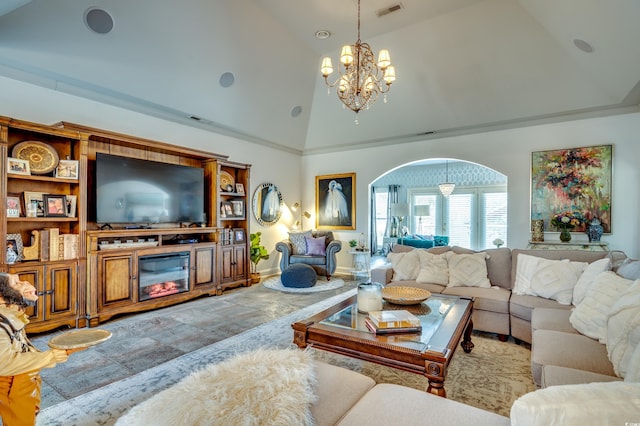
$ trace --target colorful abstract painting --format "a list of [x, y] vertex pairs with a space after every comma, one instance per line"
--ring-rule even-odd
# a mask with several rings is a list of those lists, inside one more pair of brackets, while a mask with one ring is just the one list
[[551, 224], [551, 219], [553, 215], [564, 212], [570, 212], [579, 214], [584, 218], [584, 222], [571, 230], [575, 232], [584, 232], [589, 223], [592, 219], [597, 218], [601, 221], [605, 233], [611, 233], [612, 154], [612, 145], [597, 146], [532, 152], [531, 197], [531, 219], [544, 219], [544, 231], [560, 231]]

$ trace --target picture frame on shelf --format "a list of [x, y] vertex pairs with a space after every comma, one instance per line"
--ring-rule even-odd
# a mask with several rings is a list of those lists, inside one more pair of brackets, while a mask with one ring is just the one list
[[45, 217], [44, 200], [44, 194], [39, 192], [24, 191], [23, 194], [24, 199], [24, 203], [27, 209], [31, 203], [35, 203], [37, 206], [36, 217]]
[[45, 217], [67, 217], [67, 204], [65, 195], [49, 194], [44, 194], [43, 198], [45, 213]]
[[226, 218], [234, 216], [233, 215], [233, 209], [231, 203], [232, 202], [223, 202], [222, 201], [220, 210], [221, 216], [222, 218]]
[[245, 195], [245, 191], [244, 186], [242, 183], [237, 183], [235, 184], [236, 188], [236, 193], [239, 195]]
[[60, 178], [69, 179], [73, 179], [78, 180], [79, 161], [75, 160], [59, 160], [58, 164], [55, 171], [55, 177]]
[[231, 201], [232, 209], [232, 216], [237, 217], [244, 217], [245, 211], [245, 204], [243, 200], [233, 200]]
[[31, 175], [29, 162], [26, 160], [16, 158], [8, 157], [7, 160], [7, 171], [9, 174], [26, 175]]
[[18, 233], [14, 234], [7, 234], [6, 237], [7, 244], [6, 251], [6, 264], [12, 264], [21, 261], [23, 258], [23, 243], [22, 239], [21, 234]]
[[246, 239], [245, 232], [244, 228], [233, 228], [233, 237], [234, 243], [242, 243], [246, 242]]
[[7, 217], [11, 218], [15, 218], [19, 217], [24, 216], [24, 211], [22, 202], [22, 198], [20, 194], [12, 193], [8, 193], [6, 199]]
[[73, 218], [75, 218], [77, 214], [77, 196], [73, 195], [66, 195], [67, 216]]
[[356, 173], [343, 173], [328, 175], [316, 176], [316, 228], [322, 230], [334, 229], [341, 230], [356, 230]]

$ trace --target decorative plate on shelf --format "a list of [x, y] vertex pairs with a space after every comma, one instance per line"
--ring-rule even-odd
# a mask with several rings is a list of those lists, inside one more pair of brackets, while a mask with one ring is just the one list
[[386, 287], [382, 289], [382, 295], [383, 299], [390, 303], [402, 305], [411, 305], [418, 304], [429, 298], [431, 295], [430, 291], [418, 288], [405, 286], [396, 286], [392, 287]]
[[107, 340], [111, 337], [112, 333], [108, 330], [96, 329], [83, 329], [63, 333], [52, 338], [48, 343], [49, 347], [56, 349], [63, 349], [61, 350], [84, 348], [92, 346], [103, 342]]
[[12, 157], [27, 161], [29, 162], [31, 174], [45, 174], [53, 171], [57, 166], [59, 162], [59, 156], [55, 149], [51, 146], [45, 143], [37, 141], [23, 141], [14, 146], [12, 153]]
[[233, 192], [233, 188], [235, 188], [235, 180], [232, 175], [225, 171], [221, 171], [219, 179], [220, 179], [220, 188], [224, 191], [228, 191], [228, 187], [231, 186], [231, 191], [228, 192]]

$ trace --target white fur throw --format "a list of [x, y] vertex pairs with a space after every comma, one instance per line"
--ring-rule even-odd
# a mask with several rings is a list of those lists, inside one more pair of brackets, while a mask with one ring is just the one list
[[177, 384], [159, 393], [133, 408], [117, 421], [116, 425], [128, 426], [141, 425], [243, 425], [313, 425], [315, 421], [310, 411], [310, 406], [316, 399], [315, 388], [317, 384], [310, 352], [297, 349], [275, 350], [262, 349], [243, 354], [193, 373]]

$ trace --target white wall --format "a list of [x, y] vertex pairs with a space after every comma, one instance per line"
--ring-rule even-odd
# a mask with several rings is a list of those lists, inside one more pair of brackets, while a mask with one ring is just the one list
[[[263, 244], [270, 250], [271, 258], [260, 263], [259, 270], [267, 274], [277, 272], [279, 253], [275, 252], [275, 243], [284, 238], [293, 220], [288, 207], [302, 198], [304, 210], [315, 213], [315, 175], [355, 172], [357, 190], [356, 231], [337, 231], [335, 236], [345, 242], [368, 230], [368, 192], [370, 183], [389, 170], [419, 159], [436, 158], [454, 158], [482, 164], [507, 175], [509, 183], [509, 240], [511, 248], [525, 247], [530, 236], [529, 201], [530, 156], [532, 151], [607, 144], [614, 144], [614, 188], [612, 198], [612, 234], [603, 236], [611, 249], [622, 250], [632, 257], [640, 258], [640, 223], [637, 218], [640, 207], [640, 167], [640, 113], [549, 124], [383, 147], [301, 157], [248, 142], [140, 114], [36, 86], [0, 77], [0, 115], [46, 124], [67, 121], [188, 147], [196, 148], [229, 156], [230, 160], [252, 164], [250, 195], [260, 183], [270, 182], [278, 185], [286, 205], [282, 220], [273, 227], [262, 227], [251, 217], [251, 232], [263, 232]], [[344, 248], [339, 257], [339, 269], [350, 268], [351, 257]], [[316, 214], [310, 220], [304, 219], [303, 228], [313, 228]], [[547, 234], [546, 239], [557, 239], [557, 234]], [[586, 240], [586, 235], [573, 237]]]
[[[531, 151], [609, 144], [614, 144], [612, 209], [612, 233], [601, 238], [613, 250], [620, 250], [637, 259], [640, 254], [640, 222], [637, 215], [640, 210], [640, 192], [638, 187], [640, 182], [640, 113], [630, 114], [482, 133], [390, 146], [327, 154], [308, 155], [303, 157], [302, 168], [305, 172], [304, 199], [308, 202], [314, 200], [314, 176], [335, 173], [356, 172], [357, 198], [356, 231], [338, 232], [338, 238], [345, 241], [355, 238], [362, 232], [367, 232], [368, 222], [367, 212], [369, 184], [387, 171], [416, 160], [432, 158], [451, 158], [475, 162], [499, 171], [508, 177], [509, 205], [508, 233], [510, 246], [514, 248], [525, 248], [530, 237], [530, 171]], [[348, 254], [342, 252], [340, 266], [345, 267], [351, 260]], [[557, 241], [559, 233], [548, 233], [544, 239]], [[588, 240], [587, 236], [574, 234], [574, 240]]]

